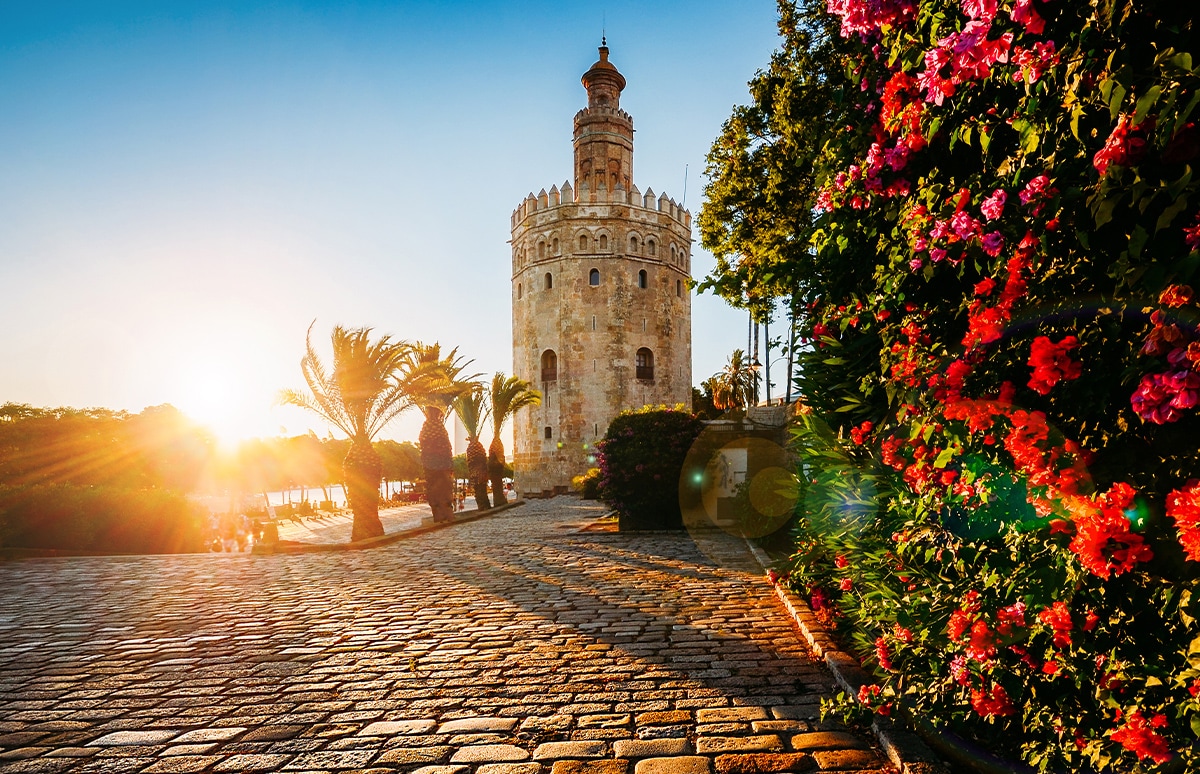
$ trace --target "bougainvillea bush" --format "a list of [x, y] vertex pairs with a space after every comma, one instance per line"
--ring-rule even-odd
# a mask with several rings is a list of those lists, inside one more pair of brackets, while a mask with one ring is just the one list
[[599, 471], [599, 497], [617, 512], [620, 530], [683, 529], [679, 497], [680, 476], [689, 450], [702, 430], [701, 420], [681, 407], [648, 406], [641, 409], [624, 411], [610, 423], [604, 439], [597, 443]]
[[[796, 429], [804, 507], [788, 580], [853, 641], [878, 679], [855, 699], [871, 711], [912, 713], [1039, 768], [1064, 771], [1196, 770], [1200, 765], [1200, 602], [1200, 296], [1200, 191], [1193, 173], [1200, 156], [1200, 55], [1192, 3], [1115, 0], [830, 0], [781, 4], [785, 46], [754, 85], [756, 105], [734, 115], [710, 157], [711, 203], [700, 219], [705, 242], [725, 256], [710, 284], [720, 292], [786, 294], [807, 313], [799, 320], [810, 346], [800, 357], [804, 400], [812, 408]], [[820, 60], [824, 75], [815, 79], [801, 66]]]

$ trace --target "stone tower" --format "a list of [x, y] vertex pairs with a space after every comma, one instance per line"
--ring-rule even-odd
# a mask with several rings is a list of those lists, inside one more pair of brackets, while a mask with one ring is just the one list
[[690, 291], [691, 215], [673, 200], [648, 188], [644, 194], [633, 184], [633, 120], [618, 104], [627, 81], [610, 61], [607, 45], [600, 45], [600, 59], [581, 77], [589, 102], [574, 118], [574, 180], [527, 197], [513, 212], [511, 222], [514, 373], [542, 390], [543, 403], [516, 414], [514, 463], [518, 488], [524, 495], [546, 494], [569, 486], [571, 478], [595, 466], [594, 443], [605, 435], [609, 422], [623, 410], [651, 404], [691, 404], [691, 338]]

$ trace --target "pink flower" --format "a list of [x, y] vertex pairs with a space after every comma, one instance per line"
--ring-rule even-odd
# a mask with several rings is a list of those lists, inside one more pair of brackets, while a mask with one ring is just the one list
[[970, 18], [976, 20], [985, 20], [989, 22], [995, 17], [997, 10], [997, 0], [962, 0], [962, 8], [964, 13]]
[[981, 245], [985, 253], [992, 257], [997, 257], [1002, 251], [1004, 244], [1004, 239], [1003, 235], [996, 231], [984, 235]]
[[1014, 8], [1010, 15], [1011, 21], [1024, 25], [1026, 33], [1037, 35], [1044, 31], [1044, 20], [1036, 11], [1032, 6], [1032, 0], [1017, 0]]
[[1022, 204], [1031, 206], [1031, 213], [1036, 216], [1041, 212], [1047, 200], [1057, 194], [1057, 190], [1049, 185], [1049, 177], [1045, 174], [1041, 174], [1032, 179], [1019, 194], [1019, 198]]
[[960, 211], [954, 215], [951, 221], [951, 225], [952, 229], [957, 236], [964, 240], [968, 240], [980, 234], [981, 226], [980, 222], [964, 211]]
[[1007, 198], [1006, 192], [1002, 189], [997, 188], [992, 195], [983, 201], [980, 207], [982, 213], [989, 222], [998, 218], [1002, 215]]

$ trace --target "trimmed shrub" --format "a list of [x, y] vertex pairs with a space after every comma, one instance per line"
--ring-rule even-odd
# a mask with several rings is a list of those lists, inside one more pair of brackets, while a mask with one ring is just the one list
[[133, 553], [179, 553], [205, 550], [206, 512], [181, 494], [160, 490], [138, 490], [115, 487], [93, 487], [64, 484], [46, 484], [23, 487], [0, 486], [0, 547], [9, 548], [44, 549], [118, 554]]
[[591, 468], [583, 475], [572, 478], [572, 485], [576, 491], [578, 491], [583, 499], [590, 500], [594, 500], [599, 498], [600, 473], [600, 468]]
[[702, 422], [688, 411], [663, 407], [646, 407], [638, 410], [623, 412], [610, 423], [605, 437], [599, 444], [600, 498], [618, 512], [620, 530], [657, 529], [683, 529], [679, 500], [679, 480], [687, 453], [702, 429]]

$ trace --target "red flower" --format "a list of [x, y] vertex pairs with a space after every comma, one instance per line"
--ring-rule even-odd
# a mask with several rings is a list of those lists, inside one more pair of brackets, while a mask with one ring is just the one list
[[1093, 156], [1093, 165], [1102, 178], [1110, 166], [1115, 165], [1121, 167], [1133, 166], [1139, 163], [1146, 154], [1147, 143], [1143, 126], [1151, 123], [1149, 120], [1135, 126], [1130, 125], [1128, 115], [1122, 115], [1107, 140], [1104, 147]]
[[1200, 561], [1200, 479], [1191, 479], [1183, 488], [1172, 491], [1167, 498], [1166, 514], [1175, 521], [1179, 541], [1189, 560]]
[[891, 659], [891, 654], [887, 644], [886, 638], [881, 636], [875, 640], [876, 658], [881, 668], [889, 671], [893, 669], [893, 665]]
[[974, 710], [983, 717], [1002, 717], [1011, 715], [1015, 713], [1015, 709], [1003, 687], [995, 683], [989, 692], [983, 689], [972, 689], [971, 694], [971, 703]]
[[989, 628], [986, 622], [982, 620], [976, 620], [971, 628], [965, 651], [967, 657], [980, 662], [985, 662], [994, 658], [997, 652], [995, 635]]
[[1112, 740], [1118, 742], [1126, 749], [1136, 754], [1140, 758], [1149, 758], [1159, 764], [1164, 763], [1173, 757], [1168, 748], [1166, 741], [1153, 730], [1157, 717], [1148, 725], [1138, 709], [1127, 715], [1125, 724], [1111, 734]]
[[843, 578], [840, 582], [839, 587], [841, 591], [847, 592], [851, 591], [853, 587], [853, 583], [852, 579], [848, 578]]
[[834, 563], [837, 568], [843, 569], [849, 566], [849, 562], [844, 555], [837, 555]]
[[1086, 614], [1085, 622], [1081, 628], [1086, 632], [1090, 632], [1094, 630], [1100, 621], [1100, 617], [1092, 610], [1088, 610]]
[[1160, 294], [1159, 303], [1168, 307], [1179, 307], [1189, 303], [1193, 300], [1194, 290], [1187, 285], [1171, 284]]
[[990, 278], [986, 278], [974, 286], [974, 294], [977, 296], [985, 297], [990, 295], [994, 290], [996, 286], [996, 282]]
[[1072, 646], [1071, 633], [1073, 625], [1069, 610], [1064, 601], [1059, 601], [1048, 607], [1044, 608], [1038, 615], [1038, 619], [1053, 630], [1053, 642], [1056, 647], [1064, 648]]
[[1081, 364], [1071, 360], [1067, 353], [1079, 345], [1076, 336], [1066, 336], [1056, 344], [1045, 336], [1038, 336], [1031, 345], [1031, 353], [1028, 363], [1034, 369], [1027, 386], [1043, 395], [1047, 395], [1058, 381], [1067, 381], [1079, 378], [1082, 372]]
[[1106, 579], [1113, 574], [1122, 574], [1142, 562], [1151, 560], [1154, 554], [1143, 542], [1142, 537], [1130, 531], [1130, 523], [1124, 512], [1132, 502], [1132, 489], [1126, 484], [1115, 484], [1101, 501], [1098, 508], [1077, 516], [1075, 520], [1077, 532], [1070, 545], [1071, 550], [1076, 553], [1084, 567], [1097, 576]]
[[873, 428], [873, 423], [869, 421], [865, 421], [859, 426], [851, 429], [850, 433], [853, 443], [857, 445], [862, 445], [866, 436], [870, 433]]

